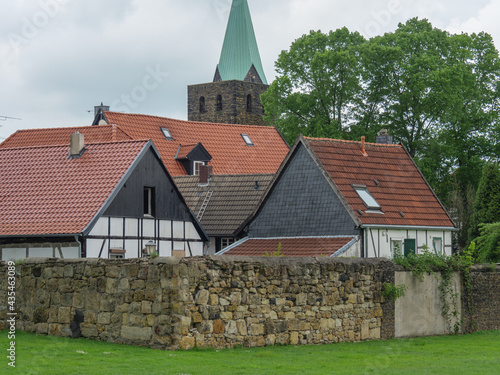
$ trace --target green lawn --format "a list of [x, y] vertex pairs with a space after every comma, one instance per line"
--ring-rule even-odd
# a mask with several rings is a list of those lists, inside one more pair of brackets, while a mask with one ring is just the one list
[[[158, 374], [199, 374], [206, 375], [267, 374], [420, 374], [500, 374], [500, 330], [460, 336], [448, 336], [315, 346], [285, 346], [249, 349], [179, 351], [175, 352], [97, 342], [81, 339], [59, 338], [16, 332], [16, 369], [9, 367], [7, 358], [3, 353], [0, 361], [0, 374], [137, 374], [141, 375]], [[9, 344], [7, 332], [0, 333], [0, 345], [4, 354], [8, 352]]]

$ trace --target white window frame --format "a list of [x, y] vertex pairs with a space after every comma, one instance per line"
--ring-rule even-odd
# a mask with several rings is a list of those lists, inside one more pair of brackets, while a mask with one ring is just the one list
[[222, 250], [231, 245], [235, 243], [235, 239], [233, 238], [221, 238], [221, 250]]
[[197, 161], [193, 161], [193, 175], [198, 176], [199, 176], [201, 166], [205, 166], [206, 164], [205, 162]]
[[173, 138], [168, 128], [161, 128], [161, 130], [164, 136], [167, 140], [173, 140]]
[[371, 194], [367, 188], [366, 186], [359, 186], [353, 185], [353, 187], [356, 192], [361, 199], [368, 210], [381, 210], [381, 206]]
[[144, 187], [144, 203], [146, 203], [146, 198], [147, 200], [147, 207], [145, 206], [143, 207], [144, 211], [144, 216], [147, 217], [154, 217], [154, 209], [155, 211], [154, 203], [155, 205], [154, 198], [155, 188], [153, 187]]
[[254, 144], [248, 134], [241, 134], [241, 135], [243, 139], [246, 144], [246, 145], [250, 146], [254, 146]]
[[390, 241], [390, 248], [393, 259], [395, 255], [397, 250], [398, 250], [400, 255], [403, 255], [403, 240], [400, 238], [391, 238]]
[[[433, 248], [435, 253], [439, 255], [442, 254], [443, 254], [443, 241], [442, 237], [433, 237], [432, 242]], [[436, 248], [436, 243], [439, 243], [439, 249]]]

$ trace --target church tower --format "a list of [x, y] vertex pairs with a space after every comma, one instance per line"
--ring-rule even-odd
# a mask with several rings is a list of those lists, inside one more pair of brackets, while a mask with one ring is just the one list
[[216, 69], [213, 82], [188, 86], [188, 121], [195, 121], [255, 125], [266, 125], [263, 119], [263, 107], [260, 100], [260, 95], [266, 91], [268, 87], [261, 60], [255, 36], [247, 0], [233, 0], [230, 14], [219, 62]]

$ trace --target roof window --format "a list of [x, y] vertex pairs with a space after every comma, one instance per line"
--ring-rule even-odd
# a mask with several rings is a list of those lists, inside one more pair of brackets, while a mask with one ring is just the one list
[[375, 198], [371, 195], [366, 186], [353, 186], [353, 187], [367, 208], [367, 209], [380, 210], [381, 208], [380, 204], [375, 200]]
[[248, 135], [246, 134], [241, 134], [242, 137], [245, 142], [248, 146], [254, 146], [253, 142], [252, 141]]
[[161, 128], [161, 130], [167, 140], [173, 140], [173, 138], [170, 132], [167, 128]]

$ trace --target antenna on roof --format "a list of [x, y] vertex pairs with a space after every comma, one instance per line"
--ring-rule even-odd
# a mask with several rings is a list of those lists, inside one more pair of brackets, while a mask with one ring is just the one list
[[11, 117], [5, 116], [0, 116], [0, 121], [6, 121], [8, 119], [19, 120], [23, 120], [20, 118]]

